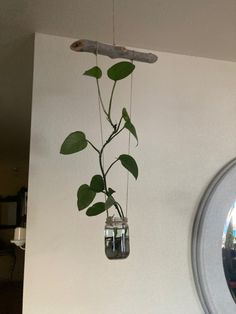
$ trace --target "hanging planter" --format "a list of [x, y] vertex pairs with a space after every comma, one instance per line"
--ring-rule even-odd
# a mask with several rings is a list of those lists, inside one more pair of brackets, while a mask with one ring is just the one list
[[[101, 108], [106, 119], [111, 128], [111, 132], [100, 148], [94, 143], [86, 137], [85, 133], [81, 131], [76, 131], [68, 135], [64, 141], [61, 147], [60, 153], [65, 155], [77, 153], [85, 149], [89, 144], [97, 154], [100, 170], [100, 174], [95, 174], [91, 179], [90, 183], [82, 184], [79, 188], [77, 194], [77, 203], [79, 211], [86, 209], [87, 216], [95, 216], [100, 214], [106, 212], [107, 217], [105, 229], [105, 250], [106, 256], [110, 259], [125, 259], [129, 254], [129, 231], [127, 222], [127, 218], [124, 214], [123, 208], [116, 198], [115, 191], [108, 182], [108, 175], [112, 168], [116, 163], [120, 163], [136, 180], [138, 177], [138, 167], [134, 158], [128, 154], [122, 154], [117, 158], [105, 169], [103, 160], [104, 156], [104, 151], [114, 139], [122, 132], [128, 131], [133, 135], [138, 143], [138, 139], [135, 127], [132, 122], [126, 108], [123, 108], [118, 122], [113, 119], [112, 114], [112, 105], [114, 92], [118, 82], [131, 75], [135, 68], [134, 63], [124, 61], [115, 64], [107, 70], [107, 75], [113, 82], [109, 102], [106, 107], [103, 101], [99, 81], [102, 76], [102, 70], [97, 66], [86, 71], [84, 75], [92, 77], [96, 80], [98, 94], [100, 101]], [[95, 198], [99, 193], [105, 195], [105, 202], [94, 202]], [[115, 209], [117, 216], [112, 216], [108, 214], [112, 207]]]
[[[60, 153], [65, 155], [77, 153], [83, 150], [89, 145], [91, 146], [97, 155], [99, 163], [100, 173], [93, 176], [89, 184], [82, 184], [79, 188], [77, 194], [77, 204], [79, 211], [86, 209], [87, 216], [95, 216], [105, 212], [107, 217], [105, 227], [105, 254], [110, 259], [123, 259], [129, 256], [130, 249], [128, 219], [125, 217], [122, 205], [117, 201], [115, 189], [108, 183], [108, 175], [112, 168], [116, 163], [120, 163], [128, 172], [127, 180], [126, 213], [127, 217], [128, 191], [128, 184], [129, 172], [136, 180], [138, 177], [138, 167], [134, 158], [129, 154], [122, 154], [117, 158], [105, 169], [104, 164], [104, 151], [109, 145], [121, 132], [129, 131], [129, 151], [130, 149], [130, 134], [134, 137], [138, 143], [138, 139], [135, 127], [126, 108], [122, 109], [121, 114], [118, 120], [114, 120], [112, 114], [112, 106], [114, 93], [118, 82], [133, 74], [135, 67], [133, 63], [134, 60], [149, 63], [153, 63], [157, 61], [158, 57], [154, 54], [131, 50], [124, 47], [115, 45], [115, 23], [114, 0], [113, 1], [113, 45], [106, 44], [95, 41], [84, 39], [76, 41], [69, 47], [74, 51], [79, 52], [86, 52], [95, 54], [97, 59], [97, 54], [107, 56], [113, 59], [120, 58], [132, 60], [132, 63], [127, 61], [118, 62], [107, 70], [107, 76], [113, 83], [108, 104], [106, 106], [103, 100], [99, 82], [103, 74], [101, 70], [97, 65], [84, 72], [84, 75], [95, 78], [99, 100], [100, 123], [101, 121], [101, 111], [111, 128], [111, 132], [104, 141], [101, 131], [102, 143], [101, 148], [86, 137], [85, 133], [81, 131], [76, 131], [68, 135], [61, 147]], [[101, 194], [105, 195], [105, 202], [94, 202], [96, 195]], [[110, 215], [110, 209], [115, 209], [116, 215]], [[132, 95], [132, 75], [131, 77], [131, 97]], [[131, 99], [130, 101], [130, 110], [131, 108]]]

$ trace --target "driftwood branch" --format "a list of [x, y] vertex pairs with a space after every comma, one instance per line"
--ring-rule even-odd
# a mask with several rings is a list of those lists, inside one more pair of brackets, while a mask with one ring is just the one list
[[107, 56], [113, 59], [116, 58], [122, 58], [131, 60], [144, 62], [149, 63], [153, 63], [157, 61], [158, 57], [155, 55], [151, 53], [146, 53], [127, 49], [124, 47], [111, 45], [102, 43], [95, 41], [84, 39], [76, 41], [69, 47], [74, 51], [79, 52], [87, 52]]

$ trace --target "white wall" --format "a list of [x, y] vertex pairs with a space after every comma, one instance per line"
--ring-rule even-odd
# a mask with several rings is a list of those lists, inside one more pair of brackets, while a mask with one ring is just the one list
[[[82, 76], [84, 71], [96, 63], [93, 55], [73, 53], [69, 48], [72, 39], [36, 34], [35, 53], [29, 194], [24, 301], [24, 314], [134, 314], [198, 314], [202, 312], [195, 290], [191, 267], [191, 234], [193, 221], [199, 199], [208, 182], [217, 170], [236, 155], [236, 64], [227, 62], [158, 52], [159, 60], [155, 65], [137, 64], [134, 76], [133, 107], [133, 119], [141, 142], [137, 149], [132, 141], [132, 153], [139, 165], [140, 173], [138, 181], [130, 180], [130, 196], [129, 219], [131, 235], [131, 255], [126, 261], [109, 261], [104, 255], [103, 232], [105, 216], [90, 218], [76, 209], [76, 191], [80, 184], [90, 181], [91, 176], [97, 172], [98, 167], [95, 153], [90, 148], [76, 155], [64, 156], [59, 154], [60, 144], [69, 133], [76, 130], [83, 130], [91, 140], [99, 141], [97, 99], [94, 79]], [[123, 204], [125, 199], [125, 171], [117, 165], [111, 178]], [[115, 101], [118, 114], [124, 104], [129, 102], [129, 78], [118, 86]], [[106, 154], [107, 163], [114, 156], [126, 151], [127, 137], [121, 142], [117, 141], [118, 150]], [[99, 65], [105, 69], [113, 62], [99, 56]], [[110, 83], [106, 81], [103, 87], [110, 87]]]

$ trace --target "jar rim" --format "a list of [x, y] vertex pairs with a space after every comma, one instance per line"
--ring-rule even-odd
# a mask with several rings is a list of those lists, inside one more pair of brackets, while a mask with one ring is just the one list
[[126, 217], [122, 217], [108, 216], [106, 220], [106, 223], [126, 223], [128, 222], [128, 218]]

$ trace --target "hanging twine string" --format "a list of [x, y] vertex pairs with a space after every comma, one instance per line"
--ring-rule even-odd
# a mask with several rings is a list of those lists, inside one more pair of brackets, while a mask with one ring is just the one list
[[113, 43], [114, 47], [116, 45], [115, 38], [115, 0], [112, 0], [112, 33], [113, 31], [112, 35]]
[[[103, 147], [104, 143], [103, 128], [102, 119], [101, 108], [101, 104], [100, 99], [98, 94], [98, 106], [99, 114], [100, 130], [101, 144]], [[96, 47], [96, 52], [95, 57], [96, 55], [96, 66], [98, 66], [98, 41]], [[103, 167], [104, 165], [104, 155], [103, 153], [102, 159]]]
[[[98, 100], [97, 104], [98, 103], [99, 118], [100, 130], [101, 144], [103, 147], [104, 143], [103, 126], [102, 121], [101, 104], [101, 102], [98, 94]], [[98, 43], [97, 41], [96, 48], [96, 52], [95, 56], [96, 58], [96, 66], [98, 66]], [[102, 159], [102, 164], [104, 168], [104, 154], [103, 152]], [[106, 203], [106, 197], [104, 194], [104, 200]], [[106, 212], [108, 218], [108, 213], [106, 210]]]
[[[113, 43], [114, 47], [116, 44], [116, 40], [115, 36], [116, 34], [115, 27], [115, 0], [112, 0], [112, 35]], [[129, 114], [131, 121], [132, 115], [132, 106], [133, 88], [133, 73], [131, 74], [130, 85], [130, 97], [129, 110]], [[128, 209], [129, 193], [129, 173], [127, 170], [126, 187], [126, 203], [125, 215], [127, 218], [128, 213]], [[130, 154], [130, 140], [131, 136], [129, 131], [128, 138], [128, 154]], [[131, 61], [132, 61], [133, 64], [133, 58]]]
[[[130, 94], [129, 111], [129, 115], [132, 122], [132, 110], [133, 92], [133, 73], [131, 73], [130, 86]], [[129, 193], [129, 171], [127, 171], [126, 189], [126, 206], [125, 215], [127, 218], [128, 213], [128, 209]], [[128, 138], [128, 155], [130, 155], [130, 149], [131, 135], [129, 131]], [[132, 62], [133, 64], [133, 59]]]
[[[112, 26], [113, 32], [112, 34], [113, 44], [115, 47], [115, 0], [112, 0]], [[99, 120], [100, 122], [100, 129], [101, 141], [102, 147], [104, 143], [103, 128], [102, 122], [101, 107], [101, 103], [98, 95]], [[133, 84], [133, 73], [131, 73], [130, 86], [130, 95], [129, 110], [129, 114], [131, 121], [132, 119], [132, 112]], [[125, 215], [127, 218], [128, 212], [129, 190], [129, 173], [127, 170], [126, 190], [126, 206]], [[131, 136], [129, 131], [128, 138], [128, 154], [130, 154], [130, 148]], [[98, 44], [97, 42], [96, 51], [96, 66], [98, 66]], [[104, 153], [102, 159], [103, 167], [104, 165]], [[131, 61], [132, 61], [133, 64], [133, 58]], [[106, 201], [106, 196], [105, 199]]]

